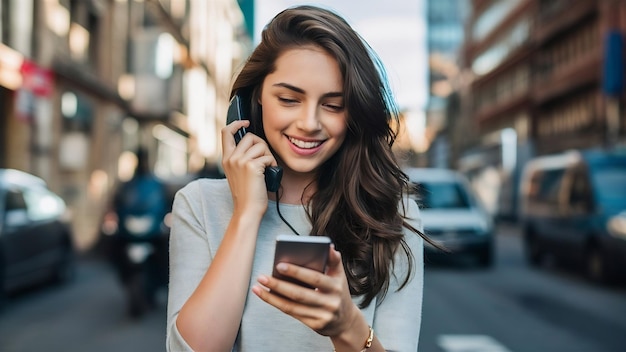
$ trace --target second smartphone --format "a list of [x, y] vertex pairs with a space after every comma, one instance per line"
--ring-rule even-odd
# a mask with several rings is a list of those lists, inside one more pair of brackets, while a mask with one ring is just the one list
[[305, 287], [312, 288], [311, 286], [294, 279], [282, 275], [276, 271], [276, 265], [280, 262], [286, 262], [309, 268], [323, 273], [325, 272], [328, 258], [331, 239], [325, 236], [308, 236], [286, 235], [277, 235], [274, 262], [272, 277], [298, 284]]

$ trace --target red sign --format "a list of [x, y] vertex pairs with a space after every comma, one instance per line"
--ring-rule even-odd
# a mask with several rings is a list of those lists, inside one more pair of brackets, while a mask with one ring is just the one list
[[51, 95], [53, 91], [53, 74], [52, 70], [40, 67], [35, 63], [28, 60], [24, 60], [20, 69], [23, 79], [22, 88], [32, 92], [36, 96], [43, 97], [47, 97]]

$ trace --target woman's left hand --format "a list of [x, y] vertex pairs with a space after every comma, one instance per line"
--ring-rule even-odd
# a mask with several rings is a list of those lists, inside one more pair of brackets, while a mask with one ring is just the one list
[[266, 288], [255, 286], [251, 290], [263, 300], [289, 315], [297, 319], [321, 335], [333, 337], [347, 331], [358, 317], [360, 312], [352, 300], [341, 259], [341, 254], [331, 245], [326, 274], [297, 265], [286, 263], [279, 263], [276, 268], [281, 274], [292, 277], [317, 288], [315, 290], [292, 283], [267, 276], [258, 277], [258, 282]]

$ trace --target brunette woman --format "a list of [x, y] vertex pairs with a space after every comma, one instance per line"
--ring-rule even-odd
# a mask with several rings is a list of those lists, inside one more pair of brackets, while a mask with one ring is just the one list
[[[232, 95], [238, 94], [246, 100], [250, 120], [233, 122], [222, 129], [223, 167], [227, 179], [205, 179], [192, 182], [176, 195], [170, 245], [170, 280], [167, 347], [168, 351], [366, 351], [416, 351], [420, 332], [423, 276], [423, 238], [418, 206], [408, 198], [408, 179], [399, 167], [392, 152], [398, 114], [382, 68], [373, 51], [346, 21], [332, 11], [312, 6], [300, 6], [280, 12], [264, 29], [261, 42], [248, 59], [234, 82]], [[322, 273], [287, 263], [277, 264], [277, 270], [315, 288], [306, 288], [271, 276], [276, 235], [290, 233], [309, 236], [325, 235], [332, 239], [326, 273]], [[265, 169], [271, 166], [283, 167], [283, 175], [278, 192], [268, 192], [264, 179]], [[242, 128], [249, 130], [237, 145], [233, 136]]]

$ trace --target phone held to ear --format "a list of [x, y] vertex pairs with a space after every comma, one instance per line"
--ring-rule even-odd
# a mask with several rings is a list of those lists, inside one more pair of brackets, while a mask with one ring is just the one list
[[324, 273], [326, 269], [331, 239], [325, 236], [308, 236], [286, 235], [277, 235], [276, 242], [273, 271], [272, 276], [287, 281], [309, 288], [314, 288], [290, 277], [284, 276], [276, 271], [276, 265], [281, 262], [291, 263]]
[[[247, 119], [250, 113], [247, 107], [248, 101], [237, 93], [231, 100], [227, 114], [227, 125], [234, 121]], [[279, 189], [283, 171], [281, 166], [270, 166], [265, 168], [265, 181], [268, 192], [275, 192]], [[237, 145], [247, 132], [246, 128], [240, 128], [234, 136]]]

